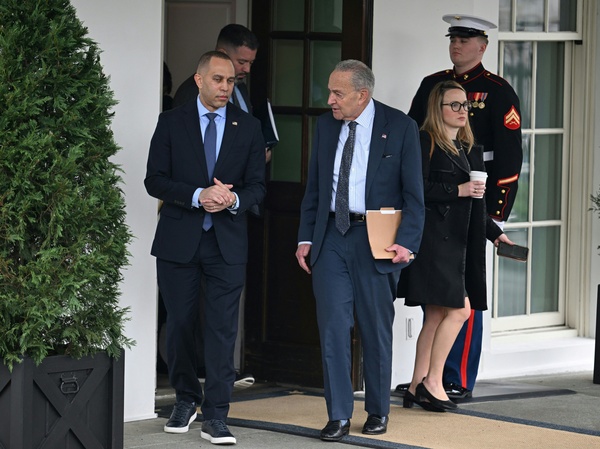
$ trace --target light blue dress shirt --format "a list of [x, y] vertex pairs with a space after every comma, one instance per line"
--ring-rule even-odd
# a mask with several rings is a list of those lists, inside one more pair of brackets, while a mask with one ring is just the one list
[[[217, 115], [215, 118], [215, 122], [217, 135], [216, 150], [216, 159], [218, 160], [220, 149], [222, 143], [226, 120], [226, 106], [225, 106], [214, 111]], [[201, 133], [204, 140], [205, 133], [209, 120], [206, 114], [211, 112], [203, 105], [197, 96], [197, 107], [199, 112]], [[199, 196], [203, 188], [197, 188], [193, 195], [192, 202], [192, 206], [198, 208], [200, 207]], [[237, 204], [236, 205], [236, 210], [239, 205], [239, 197], [233, 192], [236, 197]]]
[[[375, 112], [374, 102], [372, 98], [361, 114], [355, 120], [358, 124], [356, 128], [355, 144], [350, 173], [349, 182], [349, 208], [350, 212], [355, 213], [366, 214], [365, 196], [366, 192], [366, 178], [373, 124]], [[345, 122], [341, 129], [338, 141], [335, 157], [330, 211], [335, 211], [335, 201], [343, 148], [348, 137], [349, 132], [348, 121]]]

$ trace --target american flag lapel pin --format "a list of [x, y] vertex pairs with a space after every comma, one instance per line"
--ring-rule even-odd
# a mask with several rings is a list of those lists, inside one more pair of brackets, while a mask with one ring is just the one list
[[383, 135], [381, 136], [383, 139], [387, 139], [387, 134], [383, 133], [385, 134], [381, 134]]

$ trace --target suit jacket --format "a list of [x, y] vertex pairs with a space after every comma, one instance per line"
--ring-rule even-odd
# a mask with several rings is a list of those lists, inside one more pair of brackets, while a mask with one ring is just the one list
[[[367, 209], [379, 209], [384, 206], [402, 210], [402, 222], [396, 236], [396, 243], [414, 252], [418, 252], [423, 228], [424, 216], [423, 183], [421, 173], [421, 156], [418, 131], [415, 122], [400, 111], [375, 101], [375, 112], [366, 177], [365, 202]], [[318, 258], [325, 234], [330, 211], [335, 155], [341, 127], [343, 122], [334, 118], [332, 113], [328, 112], [318, 119], [312, 147], [312, 153], [305, 195], [302, 204], [298, 241], [312, 241], [310, 258], [313, 266]], [[389, 273], [402, 268], [403, 264], [394, 264], [389, 260], [374, 260], [379, 273]]]
[[[213, 184], [208, 174], [196, 100], [174, 109], [161, 113], [150, 146], [145, 183], [148, 194], [163, 201], [151, 254], [159, 258], [183, 264], [191, 260], [199, 244], [205, 212], [203, 208], [192, 208], [192, 195], [198, 187], [206, 188]], [[265, 183], [264, 142], [259, 121], [229, 102], [226, 111], [226, 123], [219, 155], [214, 170], [214, 177], [226, 184], [233, 184], [233, 191], [239, 196], [239, 208], [236, 215], [227, 210], [212, 214], [214, 229], [223, 257], [228, 264], [245, 263], [247, 259], [247, 246], [246, 211], [252, 206], [261, 202], [265, 194]]]

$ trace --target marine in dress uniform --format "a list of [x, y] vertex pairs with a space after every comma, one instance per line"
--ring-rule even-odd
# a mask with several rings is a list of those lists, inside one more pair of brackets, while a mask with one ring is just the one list
[[[477, 64], [462, 73], [458, 73], [456, 67], [435, 73], [424, 78], [414, 98], [408, 115], [415, 120], [420, 127], [424, 121], [430, 92], [437, 83], [447, 80], [455, 80], [466, 90], [468, 99], [473, 107], [469, 113], [470, 121], [476, 143], [484, 147], [484, 158], [486, 170], [488, 174], [485, 197], [488, 214], [501, 225], [510, 215], [516, 196], [522, 161], [521, 128], [521, 118], [519, 98], [507, 81], [485, 69], [480, 58]], [[445, 366], [444, 381], [448, 397], [461, 398], [470, 396], [476, 380], [481, 352], [482, 332], [482, 311], [473, 311], [471, 317], [464, 325], [450, 353]], [[442, 19], [450, 24], [447, 36], [454, 38], [483, 38], [487, 41], [487, 31], [497, 26], [486, 20], [472, 16], [448, 14]]]

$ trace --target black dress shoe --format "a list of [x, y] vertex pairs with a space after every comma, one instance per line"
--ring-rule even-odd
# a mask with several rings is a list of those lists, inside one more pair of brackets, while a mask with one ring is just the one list
[[460, 385], [453, 383], [444, 384], [445, 391], [449, 398], [456, 399], [463, 399], [472, 397], [472, 391], [465, 388]]
[[343, 426], [340, 420], [336, 420], [334, 421], [328, 421], [327, 425], [321, 430], [320, 435], [320, 439], [324, 441], [340, 441], [343, 437], [349, 433], [350, 425], [350, 420], [348, 420]]
[[441, 400], [432, 395], [426, 388], [423, 383], [419, 383], [416, 390], [416, 394], [426, 399], [435, 407], [444, 411], [447, 410], [454, 410], [459, 407], [453, 402], [449, 400]]
[[395, 389], [395, 392], [400, 393], [406, 392], [409, 388], [410, 387], [410, 383], [401, 383], [403, 384], [398, 384]]
[[372, 414], [368, 416], [368, 417], [363, 427], [362, 432], [363, 434], [372, 435], [377, 435], [386, 433], [388, 421], [388, 417], [386, 416], [381, 417], [377, 415]]
[[404, 395], [403, 402], [403, 408], [412, 408], [415, 403], [424, 409], [428, 411], [437, 412], [444, 412], [444, 409], [436, 407], [431, 403], [427, 401], [422, 400], [420, 396], [416, 395], [416, 396], [411, 393], [407, 390]]

